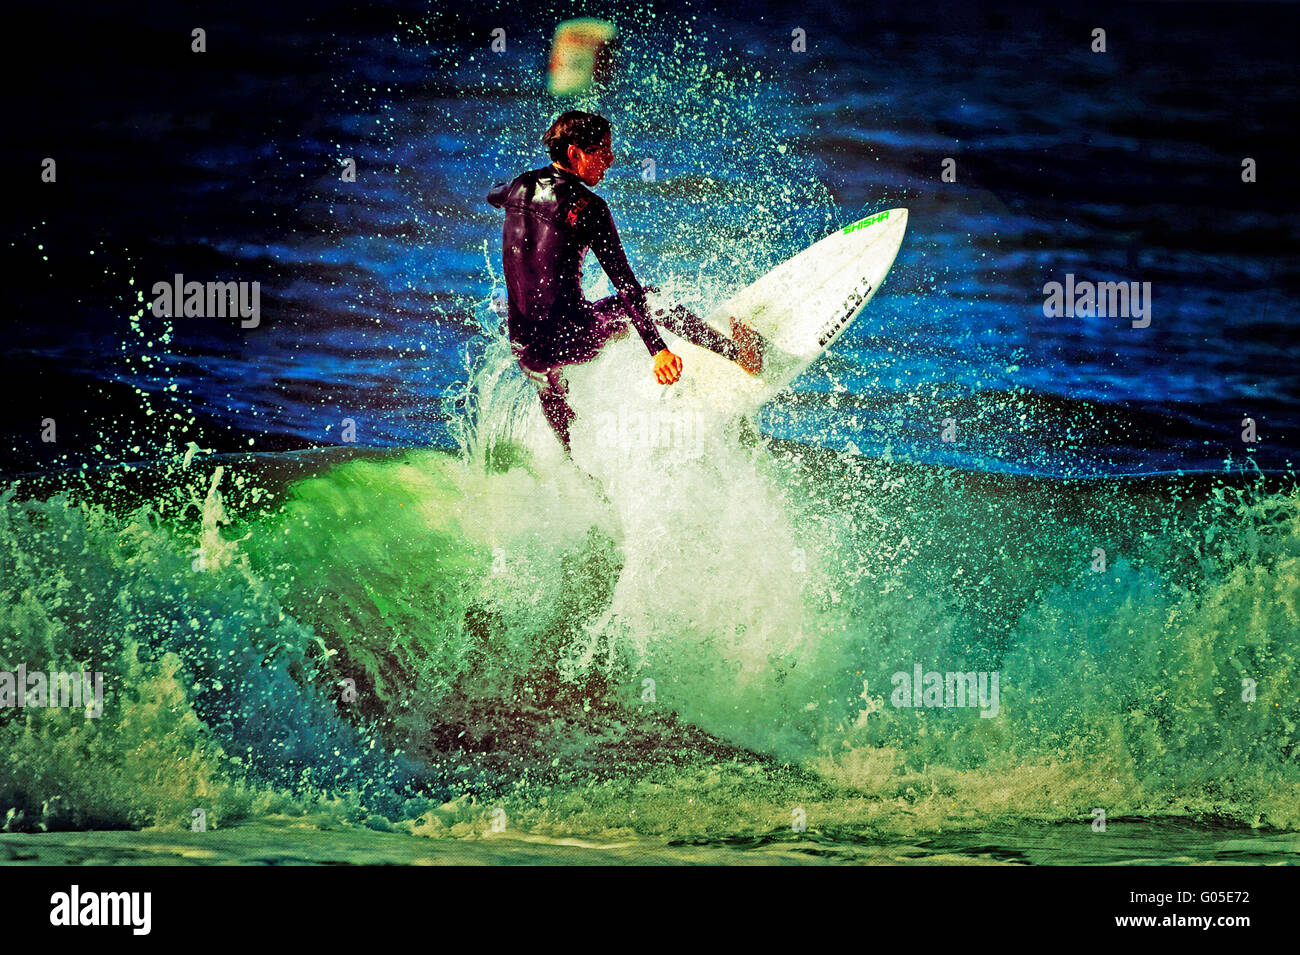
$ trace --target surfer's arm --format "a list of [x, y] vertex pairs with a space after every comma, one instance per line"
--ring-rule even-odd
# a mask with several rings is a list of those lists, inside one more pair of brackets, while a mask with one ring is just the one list
[[592, 249], [605, 273], [618, 292], [626, 307], [632, 322], [653, 357], [667, 350], [662, 338], [647, 313], [644, 290], [634, 276], [628, 262], [607, 204], [595, 196], [588, 213]]
[[487, 201], [495, 207], [500, 208], [504, 206], [510, 187], [510, 183], [499, 183], [487, 194]]

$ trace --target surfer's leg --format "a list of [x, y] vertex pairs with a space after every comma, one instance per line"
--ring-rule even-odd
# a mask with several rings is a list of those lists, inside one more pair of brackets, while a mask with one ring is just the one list
[[566, 399], [568, 384], [559, 365], [538, 371], [521, 366], [525, 373], [537, 388], [539, 398], [545, 417], [560, 441], [566, 455], [571, 458], [570, 439], [570, 426], [575, 414]]
[[526, 367], [521, 364], [521, 368], [537, 387], [540, 401], [546, 418], [561, 443], [565, 455], [594, 490], [597, 497], [610, 505], [609, 499], [602, 485], [596, 477], [574, 462], [570, 444], [570, 426], [576, 415], [567, 401], [568, 383], [561, 366], [554, 366], [539, 372]]
[[609, 341], [621, 340], [628, 334], [631, 328], [630, 319], [620, 297], [616, 294], [591, 303], [592, 325], [590, 336], [593, 346], [592, 354]]

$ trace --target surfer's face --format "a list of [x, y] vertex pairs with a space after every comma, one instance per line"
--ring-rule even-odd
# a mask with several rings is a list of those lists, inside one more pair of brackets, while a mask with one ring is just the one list
[[574, 144], [569, 147], [570, 168], [590, 187], [599, 183], [614, 160], [610, 135], [606, 135], [601, 144], [589, 152]]

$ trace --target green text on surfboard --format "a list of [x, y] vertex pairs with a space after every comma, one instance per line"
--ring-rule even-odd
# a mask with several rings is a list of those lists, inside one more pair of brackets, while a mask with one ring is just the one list
[[885, 210], [877, 213], [855, 222], [843, 228], [842, 233], [847, 234], [869, 226], [876, 222], [889, 219], [889, 210]]

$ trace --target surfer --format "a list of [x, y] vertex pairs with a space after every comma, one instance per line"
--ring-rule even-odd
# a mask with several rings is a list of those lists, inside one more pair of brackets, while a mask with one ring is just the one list
[[[752, 327], [732, 317], [730, 340], [680, 305], [648, 312], [645, 292], [629, 266], [607, 203], [587, 187], [597, 185], [613, 162], [610, 122], [597, 114], [575, 110], [562, 113], [541, 138], [553, 162], [493, 188], [487, 198], [493, 206], [507, 209], [503, 235], [503, 259], [508, 297], [507, 321], [512, 350], [522, 370], [535, 383], [545, 415], [567, 453], [570, 449], [569, 427], [575, 415], [566, 398], [568, 386], [562, 367], [592, 360], [607, 342], [623, 338], [633, 326], [653, 357], [653, 376], [664, 386], [679, 380], [682, 360], [666, 347], [655, 324], [735, 362], [753, 376], [762, 370], [763, 341]], [[592, 303], [585, 299], [580, 282], [583, 259], [591, 248], [618, 293]]]

